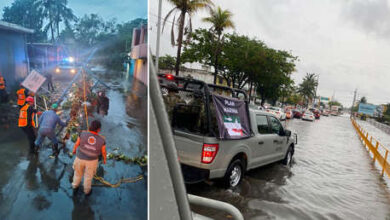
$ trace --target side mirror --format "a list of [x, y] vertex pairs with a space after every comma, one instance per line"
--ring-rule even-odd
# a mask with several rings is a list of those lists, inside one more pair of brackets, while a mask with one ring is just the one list
[[290, 137], [292, 133], [290, 130], [286, 129], [284, 131], [284, 136]]

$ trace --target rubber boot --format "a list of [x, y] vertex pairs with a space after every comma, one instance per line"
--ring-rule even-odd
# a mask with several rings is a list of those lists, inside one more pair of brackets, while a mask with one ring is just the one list
[[53, 152], [53, 156], [58, 157], [59, 153], [58, 146], [58, 142], [57, 144], [53, 144], [52, 148]]

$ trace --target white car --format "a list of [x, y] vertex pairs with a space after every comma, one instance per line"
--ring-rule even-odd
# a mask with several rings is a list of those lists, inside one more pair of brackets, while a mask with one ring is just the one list
[[284, 111], [280, 108], [279, 107], [275, 107], [271, 106], [272, 107], [267, 108], [266, 111], [275, 115], [278, 119], [282, 121], [285, 120], [286, 120], [286, 115]]
[[313, 113], [309, 111], [305, 111], [302, 115], [302, 120], [314, 121], [315, 119], [315, 117]]

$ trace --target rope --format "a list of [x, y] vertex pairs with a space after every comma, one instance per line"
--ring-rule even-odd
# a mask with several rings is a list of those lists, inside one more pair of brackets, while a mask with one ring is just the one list
[[124, 178], [120, 179], [117, 183], [114, 184], [107, 181], [102, 177], [96, 176], [95, 174], [94, 179], [97, 180], [103, 184], [92, 184], [95, 186], [105, 186], [113, 188], [117, 188], [118, 187], [123, 183], [134, 183], [144, 179], [143, 175], [135, 176], [137, 177], [128, 178]]
[[87, 110], [86, 97], [86, 75], [84, 71], [83, 73], [83, 82], [84, 86], [82, 87], [84, 87], [83, 91], [84, 89], [83, 93], [84, 103], [84, 108], [86, 119], [87, 129], [89, 130], [88, 114]]

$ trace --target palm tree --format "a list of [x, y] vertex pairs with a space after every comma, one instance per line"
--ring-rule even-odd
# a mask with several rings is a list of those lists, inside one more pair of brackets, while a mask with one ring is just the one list
[[71, 9], [67, 7], [67, 0], [38, 0], [37, 3], [39, 4], [43, 11], [43, 13], [48, 22], [44, 28], [45, 33], [46, 32], [50, 29], [51, 33], [51, 41], [54, 42], [54, 36], [55, 28], [57, 33], [57, 37], [59, 37], [59, 26], [60, 22], [64, 21], [65, 25], [69, 26], [69, 22], [77, 19], [76, 18], [76, 17]]
[[300, 94], [301, 94], [306, 102], [306, 105], [308, 105], [308, 102], [313, 98], [314, 98], [318, 84], [318, 80], [316, 74], [312, 73], [306, 73], [306, 75], [303, 80], [303, 82], [299, 85], [298, 92]]
[[222, 33], [225, 29], [230, 28], [234, 28], [234, 23], [232, 22], [232, 18], [233, 14], [228, 10], [223, 10], [219, 7], [218, 7], [214, 9], [210, 9], [210, 16], [202, 19], [205, 22], [210, 23], [212, 24], [212, 28], [213, 30], [217, 36], [217, 42], [215, 54], [214, 66], [215, 70], [214, 77], [214, 84], [216, 84], [216, 80], [218, 73], [218, 58], [220, 54], [221, 50], [221, 43]]
[[211, 0], [167, 0], [174, 5], [174, 8], [170, 10], [164, 19], [163, 24], [163, 29], [168, 18], [173, 14], [180, 11], [180, 15], [176, 21], [176, 16], [173, 17], [171, 33], [171, 42], [174, 47], [175, 45], [174, 26], [179, 22], [178, 31], [179, 31], [177, 41], [177, 45], [178, 47], [175, 67], [176, 75], [179, 75], [180, 58], [183, 39], [184, 32], [184, 28], [186, 15], [188, 15], [188, 23], [186, 29], [187, 34], [192, 32], [192, 25], [191, 18], [195, 13], [201, 9], [208, 8], [212, 5]]
[[67, 7], [68, 1], [66, 0], [58, 0], [56, 1], [55, 10], [55, 21], [57, 33], [57, 38], [59, 37], [60, 33], [59, 26], [60, 22], [64, 22], [64, 24], [68, 27], [70, 27], [70, 22], [72, 21], [76, 21], [77, 18], [73, 13], [72, 9], [71, 9]]

